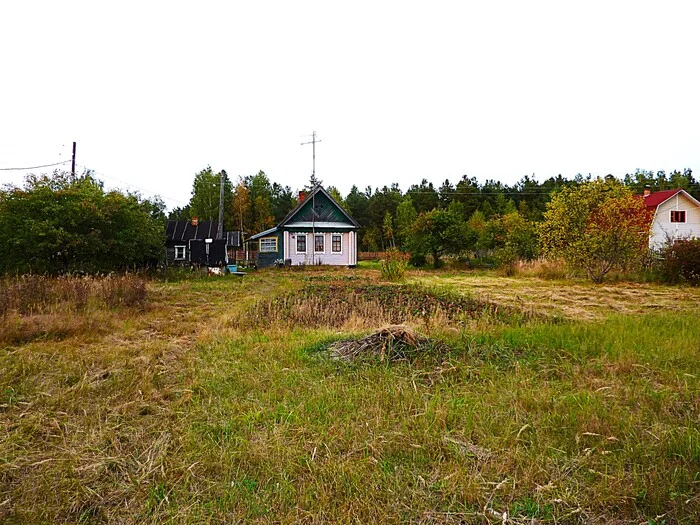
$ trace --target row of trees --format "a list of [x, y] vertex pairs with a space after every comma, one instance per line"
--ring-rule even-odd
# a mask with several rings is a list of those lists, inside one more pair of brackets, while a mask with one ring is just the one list
[[[374, 189], [369, 186], [362, 191], [355, 185], [344, 199], [334, 185], [326, 188], [336, 199], [363, 227], [359, 237], [360, 247], [362, 251], [382, 251], [393, 247], [416, 251], [414, 225], [420, 216], [420, 229], [436, 231], [436, 235], [420, 243], [428, 247], [423, 250], [438, 255], [457, 252], [466, 245], [478, 250], [489, 250], [503, 246], [506, 231], [517, 238], [518, 254], [523, 257], [536, 256], [536, 250], [533, 246], [532, 224], [542, 221], [552, 195], [566, 188], [576, 188], [592, 180], [579, 174], [570, 180], [560, 175], [538, 182], [534, 177], [526, 176], [510, 187], [492, 179], [480, 184], [475, 178], [464, 176], [454, 185], [447, 179], [438, 187], [424, 179], [403, 192], [397, 184]], [[262, 170], [254, 175], [241, 177], [234, 183], [225, 174], [224, 211], [225, 228], [240, 230], [253, 234], [271, 227], [283, 219], [296, 204], [296, 191], [270, 180]], [[215, 173], [208, 167], [195, 175], [189, 205], [170, 211], [169, 219], [189, 219], [194, 216], [208, 220], [218, 219], [219, 193], [221, 172]], [[647, 185], [654, 191], [680, 187], [700, 198], [700, 188], [690, 169], [668, 173], [639, 170], [624, 177], [623, 183], [631, 192], [640, 194]], [[468, 239], [455, 244], [454, 239]], [[307, 189], [318, 181], [311, 181]]]
[[[404, 192], [395, 184], [378, 189], [353, 187], [345, 199], [332, 185], [326, 189], [364, 226], [360, 234], [360, 250], [375, 251], [397, 248], [410, 253], [415, 264], [423, 264], [429, 257], [437, 267], [444, 256], [471, 257], [488, 254], [503, 263], [545, 255], [566, 258], [570, 263], [584, 267], [595, 280], [615, 266], [631, 266], [640, 251], [630, 250], [647, 243], [642, 200], [633, 198], [648, 185], [653, 191], [681, 187], [700, 198], [700, 188], [689, 170], [673, 173], [637, 171], [620, 181], [609, 175], [604, 181], [578, 176], [569, 180], [558, 175], [541, 183], [527, 176], [511, 187], [491, 180], [481, 184], [465, 175], [455, 186], [446, 180], [438, 189], [425, 180]], [[29, 176], [23, 188], [7, 187], [0, 191], [0, 272], [21, 271], [57, 272], [78, 270], [105, 271], [156, 263], [161, 259], [164, 236], [164, 204], [159, 200], [143, 199], [137, 194], [106, 190], [88, 172], [77, 178], [56, 171], [53, 176]], [[263, 171], [238, 179], [235, 184], [223, 173], [215, 173], [209, 166], [195, 175], [189, 205], [171, 211], [169, 218], [188, 219], [194, 216], [211, 220], [218, 218], [220, 182], [224, 179], [225, 229], [240, 229], [250, 234], [265, 230], [283, 219], [298, 202], [290, 187], [271, 182]]]
[[[519, 259], [533, 259], [541, 255], [562, 257], [570, 263], [584, 268], [595, 280], [599, 280], [613, 267], [632, 266], [646, 244], [646, 221], [651, 220], [643, 211], [642, 201], [633, 197], [649, 187], [654, 191], [680, 187], [700, 198], [700, 188], [690, 169], [668, 173], [639, 170], [619, 180], [611, 176], [596, 180], [579, 175], [569, 180], [561, 175], [538, 182], [534, 177], [526, 176], [511, 187], [490, 179], [482, 184], [475, 179], [464, 176], [454, 185], [447, 179], [438, 188], [426, 180], [410, 186], [405, 193], [395, 184], [375, 189], [368, 187], [362, 192], [354, 185], [345, 199], [333, 185], [326, 188], [363, 227], [359, 237], [360, 249], [364, 251], [383, 251], [394, 248], [410, 253], [414, 264], [424, 264], [429, 258], [437, 268], [445, 256], [469, 258], [487, 255], [499, 263], [508, 265]], [[290, 187], [271, 182], [263, 171], [241, 178], [234, 184], [225, 176], [225, 226], [254, 234], [275, 225], [296, 205], [296, 195]], [[186, 207], [173, 210], [171, 218], [187, 219], [194, 215], [208, 220], [218, 218], [218, 199], [221, 174], [206, 168], [195, 176], [190, 203]], [[319, 181], [312, 180], [306, 189]]]
[[283, 219], [296, 204], [296, 199], [289, 186], [283, 186], [276, 182], [271, 182], [265, 173], [261, 171], [254, 175], [242, 177], [234, 184], [224, 172], [214, 173], [210, 166], [195, 174], [190, 201], [186, 206], [176, 208], [170, 212], [168, 219], [187, 220], [195, 216], [203, 220], [218, 220], [221, 178], [224, 177], [224, 225], [227, 230], [235, 229], [249, 233], [255, 233], [270, 228]]
[[[465, 223], [471, 221], [479, 230], [481, 224], [495, 219], [498, 223], [490, 226], [493, 231], [503, 227], [501, 218], [517, 212], [521, 218], [529, 222], [542, 222], [550, 197], [565, 188], [575, 188], [593, 180], [590, 176], [577, 175], [570, 180], [560, 175], [539, 182], [533, 177], [525, 176], [512, 187], [490, 179], [481, 185], [476, 179], [464, 176], [454, 186], [448, 179], [437, 188], [426, 180], [410, 186], [404, 194], [396, 183], [374, 191], [370, 186], [363, 191], [354, 186], [343, 202], [346, 207], [362, 226], [361, 249], [368, 251], [377, 251], [396, 246], [407, 248], [407, 224], [414, 217], [437, 210], [449, 210], [451, 215], [437, 214], [441, 219], [458, 217]], [[641, 194], [647, 185], [654, 191], [683, 187], [696, 198], [700, 197], [700, 187], [690, 169], [670, 173], [639, 170], [624, 177], [623, 183], [632, 193]], [[487, 244], [480, 247], [487, 249], [494, 247]]]

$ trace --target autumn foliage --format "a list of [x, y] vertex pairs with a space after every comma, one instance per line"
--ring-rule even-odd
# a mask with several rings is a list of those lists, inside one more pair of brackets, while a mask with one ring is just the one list
[[633, 195], [630, 190], [617, 180], [594, 180], [575, 188], [566, 188], [553, 196], [545, 214], [545, 220], [541, 226], [542, 252], [549, 257], [564, 259], [571, 266], [584, 269], [594, 282], [600, 283], [611, 269], [630, 270], [640, 264], [648, 250], [648, 233], [653, 217], [644, 206], [643, 200]]

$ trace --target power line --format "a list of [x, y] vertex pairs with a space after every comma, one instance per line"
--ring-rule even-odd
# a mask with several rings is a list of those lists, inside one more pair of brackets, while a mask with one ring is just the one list
[[[456, 192], [454, 191], [442, 193], [438, 190], [432, 191], [414, 191], [408, 190], [405, 192], [400, 192], [404, 195], [434, 195], [438, 196], [442, 195], [446, 196], [457, 195], [471, 196], [492, 195], [515, 195], [534, 196], [549, 195], [568, 186], [559, 186], [550, 190], [534, 191], [484, 191], [476, 190], [472, 192]], [[686, 188], [680, 188], [683, 189], [691, 189], [700, 188], [700, 183], [691, 184]], [[392, 193], [392, 189], [386, 192], [380, 190], [374, 192], [373, 195], [380, 193]], [[666, 191], [664, 190], [654, 190], [657, 191]], [[675, 188], [667, 188], [670, 189], [677, 189]]]
[[56, 166], [64, 164], [71, 162], [69, 159], [65, 161], [49, 164], [41, 165], [25, 167], [0, 168], [0, 171], [18, 171], [50, 167]]

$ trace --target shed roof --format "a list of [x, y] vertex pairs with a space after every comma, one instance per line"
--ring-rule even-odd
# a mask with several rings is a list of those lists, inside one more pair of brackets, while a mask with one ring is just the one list
[[193, 226], [191, 221], [187, 220], [172, 220], [167, 222], [166, 227], [166, 237], [168, 241], [187, 241], [197, 239], [215, 238], [217, 233], [218, 225], [218, 221], [199, 221], [197, 225]]
[[[191, 240], [214, 239], [217, 237], [218, 227], [218, 221], [199, 221], [197, 226], [193, 226], [191, 221], [187, 220], [169, 220], [166, 224], [166, 240], [172, 242], [187, 242]], [[224, 237], [227, 241], [226, 245], [238, 247], [242, 245], [241, 232], [237, 231], [224, 232]]]
[[274, 227], [254, 235], [248, 238], [246, 242], [249, 241], [255, 240], [259, 238], [274, 232], [277, 231], [278, 227]]

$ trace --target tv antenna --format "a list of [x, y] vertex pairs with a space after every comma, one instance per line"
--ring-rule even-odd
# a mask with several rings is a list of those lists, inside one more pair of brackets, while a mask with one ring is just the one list
[[313, 154], [312, 161], [312, 175], [311, 179], [314, 185], [319, 184], [316, 180], [315, 173], [315, 146], [317, 142], [321, 142], [320, 138], [317, 141], [317, 136], [314, 130], [311, 135], [312, 139], [311, 141], [303, 142], [301, 143], [302, 147], [304, 145], [312, 144], [312, 156]]
[[312, 265], [315, 265], [316, 257], [315, 259], [316, 244], [315, 221], [316, 216], [315, 201], [316, 186], [320, 184], [315, 175], [315, 146], [317, 142], [321, 142], [321, 140], [317, 140], [315, 131], [313, 131], [311, 136], [313, 140], [305, 142], [301, 142], [301, 146], [305, 145], [312, 144], [313, 159], [311, 180], [312, 188], [311, 186], [312, 205], [311, 209], [312, 213]]

